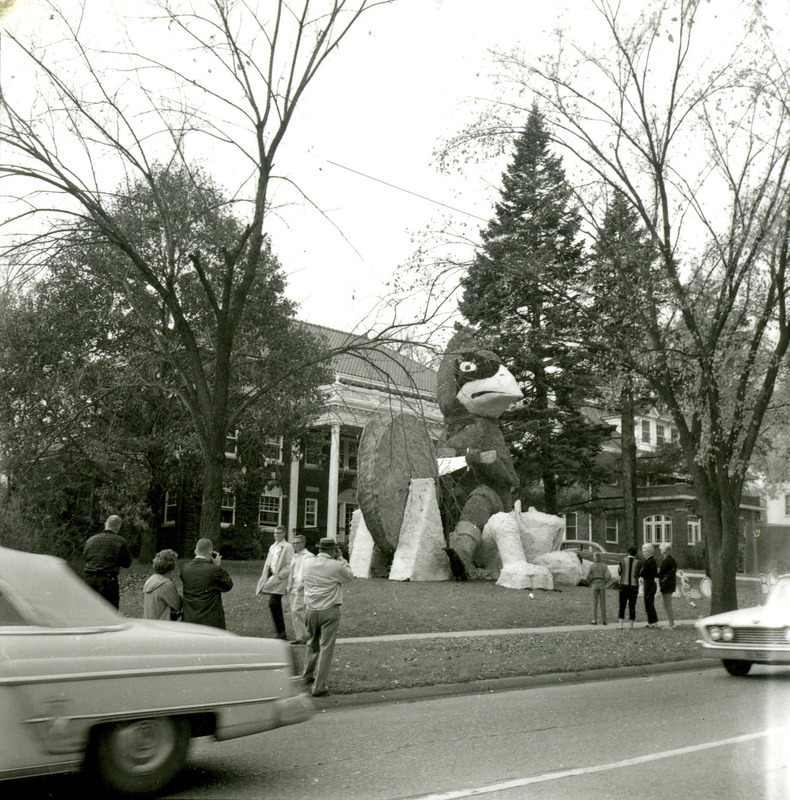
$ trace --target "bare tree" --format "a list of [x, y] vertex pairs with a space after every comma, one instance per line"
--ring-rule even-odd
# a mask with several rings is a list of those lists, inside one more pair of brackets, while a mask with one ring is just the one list
[[623, 285], [637, 285], [644, 300], [635, 311], [635, 321], [648, 337], [626, 354], [632, 371], [642, 374], [673, 417], [698, 498], [713, 583], [712, 611], [737, 607], [735, 584], [740, 530], [739, 508], [750, 461], [777, 378], [784, 367], [790, 334], [787, 311], [790, 226], [790, 73], [783, 43], [756, 2], [705, 3], [700, 0], [660, 0], [637, 4], [591, 0], [584, 26], [595, 40], [588, 47], [559, 30], [551, 57], [533, 59], [517, 53], [498, 54], [498, 69], [504, 89], [491, 114], [450, 143], [449, 153], [474, 138], [495, 141], [514, 135], [535, 97], [550, 122], [594, 236], [609, 197], [620, 192], [639, 217], [659, 257], [640, 274], [621, 275]]
[[[151, 0], [143, 17], [108, 20], [113, 4], [84, 0], [80, 3], [40, 0], [12, 22], [2, 36], [4, 65], [0, 118], [1, 176], [17, 200], [16, 213], [4, 222], [11, 241], [5, 257], [42, 264], [62, 242], [61, 235], [82, 221], [125, 257], [127, 269], [116, 277], [116, 285], [144, 320], [146, 297], [157, 297], [184, 355], [172, 364], [178, 373], [179, 394], [191, 416], [204, 458], [201, 536], [214, 536], [219, 529], [226, 435], [244, 409], [303, 364], [284, 364], [269, 384], [256, 387], [234, 408], [228, 394], [239, 335], [256, 282], [270, 257], [266, 233], [275, 162], [305, 92], [333, 53], [366, 11], [394, 0], [307, 0], [268, 2], [221, 0]], [[165, 197], [159, 177], [174, 165], [182, 172], [193, 170], [203, 155], [226, 186], [241, 226], [228, 225], [217, 244], [218, 257], [210, 259], [199, 249], [186, 254], [179, 251], [179, 205]], [[160, 219], [148, 240], [128, 228], [119, 202], [118, 185], [147, 186]], [[199, 293], [208, 334], [202, 333], [185, 305], [184, 286]], [[162, 344], [155, 327], [150, 327], [152, 342]], [[376, 341], [367, 339], [361, 347], [375, 347]], [[91, 36], [89, 22], [99, 31]]]

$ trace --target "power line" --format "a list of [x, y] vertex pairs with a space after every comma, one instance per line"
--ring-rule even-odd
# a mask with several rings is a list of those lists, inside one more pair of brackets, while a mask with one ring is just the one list
[[488, 222], [488, 220], [470, 212], [452, 206], [421, 194], [396, 185], [379, 178], [370, 175], [327, 159], [327, 163], [373, 181], [380, 183], [394, 189], [414, 196], [426, 201], [449, 209], [484, 222]]

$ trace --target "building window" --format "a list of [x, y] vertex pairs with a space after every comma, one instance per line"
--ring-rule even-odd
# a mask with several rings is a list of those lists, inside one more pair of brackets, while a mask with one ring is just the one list
[[350, 534], [353, 514], [359, 505], [348, 502], [338, 502], [338, 515], [337, 519], [338, 537], [339, 541], [346, 541]]
[[650, 443], [651, 439], [650, 430], [650, 420], [642, 420], [641, 425], [641, 438], [642, 442]]
[[168, 491], [165, 493], [163, 517], [163, 527], [172, 527], [176, 524], [178, 508], [178, 495], [174, 492]]
[[608, 514], [605, 519], [605, 539], [607, 543], [619, 543], [619, 519], [616, 517]]
[[671, 438], [672, 443], [675, 444], [679, 443], [679, 432], [677, 428], [673, 427], [672, 427], [670, 432]]
[[656, 424], [656, 444], [659, 445], [665, 443], [665, 426], [662, 424]]
[[672, 518], [664, 515], [654, 515], [645, 518], [643, 522], [644, 542], [653, 544], [672, 543]]
[[356, 437], [340, 437], [339, 467], [343, 470], [357, 472], [357, 462], [359, 439]]
[[262, 456], [270, 463], [283, 463], [283, 441], [282, 437], [269, 437], [264, 442], [262, 448]]
[[701, 544], [702, 540], [701, 533], [701, 524], [699, 516], [689, 516], [687, 521], [688, 539], [688, 544], [691, 545]]
[[304, 505], [304, 512], [303, 525], [307, 528], [314, 528], [318, 527], [318, 500], [315, 498], [305, 498]]
[[235, 524], [236, 497], [234, 493], [229, 491], [223, 492], [221, 512], [220, 522], [222, 528], [226, 528]]
[[577, 539], [577, 512], [569, 512], [564, 515], [565, 521], [565, 539]]
[[784, 514], [786, 517], [790, 517], [790, 494], [784, 494]]
[[225, 457], [231, 459], [236, 459], [237, 457], [238, 431], [236, 430], [231, 434], [227, 434], [225, 438]]
[[273, 528], [281, 524], [282, 516], [282, 491], [279, 489], [266, 490], [261, 494], [259, 502], [258, 525], [261, 528]]

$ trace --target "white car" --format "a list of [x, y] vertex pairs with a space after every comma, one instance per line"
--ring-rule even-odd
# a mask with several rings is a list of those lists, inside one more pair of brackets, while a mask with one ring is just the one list
[[779, 578], [763, 605], [750, 608], [736, 610], [700, 619], [695, 624], [699, 638], [697, 642], [704, 656], [721, 659], [726, 670], [733, 676], [746, 676], [754, 663], [767, 664], [790, 664], [790, 575], [784, 575]]
[[308, 720], [313, 706], [295, 673], [289, 644], [278, 640], [244, 637], [206, 626], [125, 618], [95, 593], [60, 559], [0, 548], [0, 780], [85, 769], [112, 790], [128, 794], [154, 792], [171, 780], [183, 765], [191, 737], [212, 736], [220, 740], [252, 734]]

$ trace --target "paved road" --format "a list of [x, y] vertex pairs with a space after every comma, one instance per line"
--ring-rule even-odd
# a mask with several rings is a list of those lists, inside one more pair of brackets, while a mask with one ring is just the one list
[[733, 679], [721, 669], [669, 673], [581, 684], [325, 710], [306, 724], [226, 743], [200, 742], [193, 751], [190, 765], [167, 797], [181, 800], [267, 798], [284, 800], [458, 800], [480, 796], [500, 800], [585, 800], [607, 798], [722, 800], [786, 800], [790, 795], [790, 671], [756, 667], [753, 677]]

